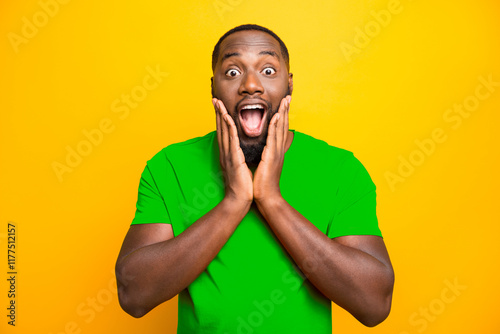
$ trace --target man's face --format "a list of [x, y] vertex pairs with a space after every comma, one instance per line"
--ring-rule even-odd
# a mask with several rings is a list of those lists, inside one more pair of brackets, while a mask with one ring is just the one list
[[266, 143], [269, 124], [272, 117], [278, 110], [282, 98], [290, 94], [292, 89], [292, 75], [288, 73], [287, 65], [282, 56], [279, 42], [265, 32], [251, 30], [237, 32], [230, 35], [221, 42], [219, 56], [214, 72], [213, 81], [213, 96], [223, 101], [228, 112], [233, 118], [237, 128], [240, 144], [248, 165], [255, 166], [259, 163], [263, 149]]

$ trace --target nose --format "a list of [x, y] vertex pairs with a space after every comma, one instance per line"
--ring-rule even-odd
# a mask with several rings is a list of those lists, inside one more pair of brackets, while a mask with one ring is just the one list
[[249, 72], [245, 73], [241, 81], [239, 92], [240, 95], [247, 94], [252, 95], [258, 93], [263, 93], [264, 89], [261, 82], [258, 77], [258, 74], [257, 74], [252, 71], [247, 71]]

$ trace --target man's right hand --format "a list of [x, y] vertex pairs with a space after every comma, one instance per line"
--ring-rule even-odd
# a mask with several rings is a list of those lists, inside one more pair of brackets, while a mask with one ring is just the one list
[[253, 200], [253, 180], [252, 173], [246, 164], [244, 155], [240, 145], [236, 126], [232, 118], [228, 113], [222, 101], [213, 97], [212, 101], [215, 108], [216, 114], [217, 137], [219, 146], [220, 162], [224, 177], [225, 183], [225, 198], [232, 201], [234, 200], [238, 203], [250, 207]]
[[[219, 252], [248, 212], [253, 200], [253, 189], [252, 174], [245, 162], [245, 158], [240, 146], [235, 124], [221, 101], [214, 99], [213, 103], [217, 114], [217, 134], [221, 164], [225, 182], [225, 196], [223, 200], [174, 238], [174, 228], [172, 224], [156, 223], [153, 218], [150, 224], [131, 224], [116, 263], [117, 286], [120, 305], [126, 312], [135, 317], [141, 317], [158, 305], [172, 298], [185, 289], [203, 272]], [[160, 194], [152, 191], [158, 201], [162, 201]]]

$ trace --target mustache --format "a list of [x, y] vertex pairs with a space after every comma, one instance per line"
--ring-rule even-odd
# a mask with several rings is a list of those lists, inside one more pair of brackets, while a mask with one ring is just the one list
[[272, 110], [272, 104], [268, 101], [258, 96], [252, 97], [254, 96], [248, 96], [237, 102], [237, 103], [235, 107], [235, 112], [237, 113], [240, 108], [240, 105], [246, 101], [249, 100], [259, 100], [263, 102], [267, 107], [267, 111]]

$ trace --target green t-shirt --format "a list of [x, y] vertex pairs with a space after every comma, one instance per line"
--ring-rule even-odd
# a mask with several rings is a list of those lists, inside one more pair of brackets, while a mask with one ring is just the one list
[[[331, 301], [324, 297], [304, 276], [253, 204], [250, 210], [217, 255], [203, 272], [185, 289], [178, 295], [178, 334], [210, 333], [227, 334], [274, 333], [331, 333]], [[374, 235], [381, 236], [376, 215], [376, 188], [365, 168], [351, 152], [334, 146], [292, 129], [294, 133], [293, 141], [285, 156], [280, 182], [281, 194], [286, 201], [320, 230], [330, 238], [347, 235]], [[224, 195], [223, 177], [220, 168], [217, 137], [214, 131], [203, 136], [167, 146], [147, 162], [140, 181], [136, 213], [132, 224], [155, 223], [171, 224], [176, 237], [220, 202]], [[319, 265], [313, 257], [307, 265]]]

